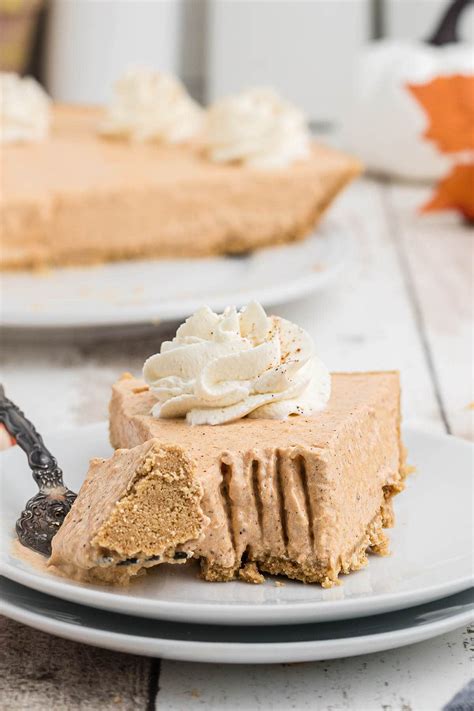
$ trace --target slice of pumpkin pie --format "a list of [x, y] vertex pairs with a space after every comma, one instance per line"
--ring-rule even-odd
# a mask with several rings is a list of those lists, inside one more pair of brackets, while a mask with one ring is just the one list
[[[93, 556], [103, 571], [108, 568], [111, 580], [132, 575], [143, 567], [174, 559], [176, 552], [200, 559], [204, 579], [221, 582], [239, 577], [258, 583], [262, 571], [328, 586], [336, 582], [340, 572], [348, 573], [366, 564], [368, 551], [384, 554], [388, 550], [384, 528], [393, 525], [392, 497], [405, 486], [404, 451], [400, 441], [400, 386], [397, 372], [339, 373], [331, 375], [314, 354], [311, 339], [302, 329], [280, 318], [268, 318], [261, 307], [253, 303], [241, 312], [229, 308], [221, 316], [203, 308], [179, 328], [174, 340], [163, 344], [160, 353], [146, 360], [143, 381], [126, 374], [114, 385], [110, 409], [110, 435], [113, 446], [120, 449], [109, 462], [93, 465], [83, 490], [53, 544], [53, 563], [78, 569], [90, 566]], [[130, 495], [141, 487], [132, 473], [143, 469], [142, 457], [149, 458], [149, 451], [173, 453], [181, 477], [169, 482], [153, 500], [146, 493]], [[130, 505], [141, 520], [140, 528], [152, 530], [145, 546], [120, 543], [123, 530], [128, 530]], [[77, 520], [87, 496], [95, 501], [101, 517], [89, 526]], [[160, 527], [160, 521], [167, 521], [179, 501], [180, 512], [171, 526]], [[99, 492], [107, 488], [107, 506], [99, 505]], [[77, 552], [78, 541], [86, 541], [86, 555]], [[122, 462], [134, 461], [123, 474]]]

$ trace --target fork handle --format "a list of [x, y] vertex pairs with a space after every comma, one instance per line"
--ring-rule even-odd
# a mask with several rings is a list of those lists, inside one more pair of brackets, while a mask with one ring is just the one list
[[46, 491], [50, 489], [64, 487], [62, 471], [58, 466], [55, 458], [46, 447], [41, 436], [17, 405], [5, 396], [4, 387], [0, 385], [0, 421], [5, 427], [8, 433], [15, 438], [16, 442], [26, 454], [33, 477], [40, 491]]

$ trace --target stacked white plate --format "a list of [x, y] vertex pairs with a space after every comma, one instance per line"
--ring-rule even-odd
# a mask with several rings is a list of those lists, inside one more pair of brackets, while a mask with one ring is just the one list
[[[328, 590], [291, 581], [269, 579], [260, 587], [239, 582], [212, 584], [199, 580], [197, 566], [161, 566], [124, 589], [82, 584], [56, 577], [16, 556], [13, 547], [14, 523], [24, 504], [35, 490], [23, 453], [17, 446], [2, 454], [1, 526], [2, 530], [1, 585], [2, 612], [9, 617], [52, 634], [120, 651], [180, 660], [239, 663], [291, 662], [335, 658], [385, 650], [427, 639], [467, 624], [472, 614], [471, 513], [473, 448], [469, 443], [447, 436], [428, 434], [407, 427], [404, 434], [411, 462], [416, 467], [403, 494], [396, 498], [396, 527], [390, 532], [392, 555], [384, 558], [372, 556], [368, 568], [343, 578], [341, 585]], [[50, 434], [44, 440], [62, 466], [68, 487], [78, 490], [84, 478], [90, 457], [110, 455], [106, 424]]]

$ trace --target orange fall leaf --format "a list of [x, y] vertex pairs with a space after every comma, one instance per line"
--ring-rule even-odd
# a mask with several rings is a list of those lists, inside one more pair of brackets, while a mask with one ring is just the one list
[[464, 164], [458, 164], [454, 166], [449, 174], [438, 183], [436, 190], [433, 196], [422, 208], [423, 212], [452, 209], [457, 210], [470, 222], [474, 222], [474, 163], [468, 163]]
[[474, 76], [456, 74], [447, 76], [439, 76], [425, 84], [407, 84], [408, 88], [421, 105], [428, 116], [429, 124], [424, 137], [434, 141], [440, 151], [450, 153], [474, 149]]

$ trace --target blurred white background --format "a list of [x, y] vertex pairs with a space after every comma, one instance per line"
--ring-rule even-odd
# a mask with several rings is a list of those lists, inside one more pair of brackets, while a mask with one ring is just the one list
[[[447, 4], [445, 0], [52, 0], [48, 14], [43, 54], [44, 77], [47, 88], [55, 99], [68, 102], [103, 103], [109, 100], [112, 82], [130, 65], [144, 64], [179, 75], [196, 98], [205, 101], [253, 85], [271, 85], [304, 109], [312, 121], [323, 124], [337, 122], [347, 109], [352, 67], [362, 47], [371, 40], [382, 37], [423, 40], [429, 36]], [[474, 38], [474, 9], [464, 15], [461, 34], [466, 38]]]

